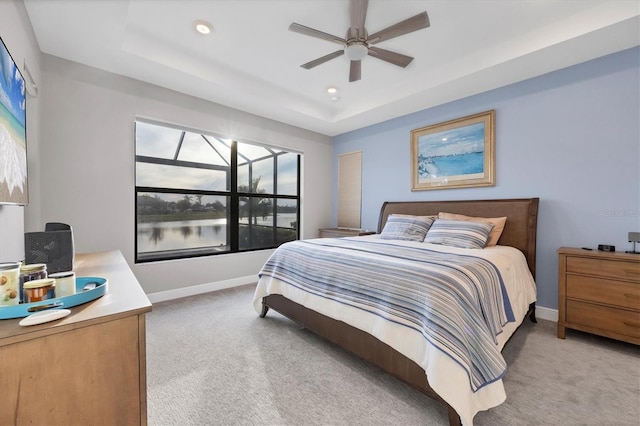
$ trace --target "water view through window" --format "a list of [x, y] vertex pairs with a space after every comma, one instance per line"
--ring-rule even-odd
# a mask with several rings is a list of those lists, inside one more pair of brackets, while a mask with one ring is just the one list
[[143, 121], [136, 121], [136, 261], [142, 262], [276, 247], [284, 242], [298, 239], [299, 205], [299, 154], [289, 152], [274, 148], [243, 143], [177, 129]]

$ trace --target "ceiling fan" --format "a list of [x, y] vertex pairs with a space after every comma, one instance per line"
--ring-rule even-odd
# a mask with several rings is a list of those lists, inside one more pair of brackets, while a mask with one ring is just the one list
[[365, 24], [368, 0], [350, 0], [350, 19], [351, 23], [344, 39], [294, 22], [290, 25], [289, 30], [295, 32], [341, 44], [344, 48], [301, 65], [302, 68], [310, 69], [344, 54], [350, 61], [349, 82], [361, 80], [361, 60], [368, 55], [404, 68], [412, 61], [413, 57], [372, 46], [377, 43], [428, 27], [431, 25], [426, 11], [405, 20], [390, 26], [373, 34], [368, 35]]

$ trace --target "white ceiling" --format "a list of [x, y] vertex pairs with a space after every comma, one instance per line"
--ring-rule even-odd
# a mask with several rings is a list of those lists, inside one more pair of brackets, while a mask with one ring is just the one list
[[[349, 2], [343, 0], [23, 0], [42, 52], [148, 82], [245, 111], [331, 136], [549, 72], [640, 44], [640, 1], [636, 0], [406, 0], [370, 0], [365, 26], [370, 34], [426, 10], [432, 25], [428, 28], [379, 43], [377, 47], [413, 56], [415, 60], [404, 69], [371, 57], [362, 60], [362, 80], [348, 83], [349, 63], [344, 55], [307, 71], [299, 65], [339, 49], [335, 43], [287, 31], [293, 21], [343, 38], [349, 25]], [[213, 32], [207, 37], [195, 32], [193, 27], [194, 20], [205, 20], [213, 25]], [[338, 87], [340, 100], [332, 101], [326, 91], [329, 86]]]

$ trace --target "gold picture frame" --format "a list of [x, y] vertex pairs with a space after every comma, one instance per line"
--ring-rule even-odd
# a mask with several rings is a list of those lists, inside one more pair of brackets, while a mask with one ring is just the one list
[[495, 109], [476, 114], [417, 129], [411, 131], [411, 143], [412, 191], [489, 186], [495, 186], [495, 143], [494, 139], [495, 127]]

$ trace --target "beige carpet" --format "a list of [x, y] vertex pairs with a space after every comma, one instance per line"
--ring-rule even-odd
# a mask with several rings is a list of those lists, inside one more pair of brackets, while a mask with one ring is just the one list
[[[254, 287], [246, 286], [219, 292], [156, 304], [147, 319], [148, 421], [152, 425], [447, 425], [446, 410], [425, 396], [348, 353], [330, 344], [273, 311], [261, 320], [250, 306]], [[504, 381], [508, 400], [494, 409], [476, 415], [474, 425], [593, 425], [640, 426], [640, 349], [636, 346], [568, 330], [566, 341], [555, 338], [555, 323], [544, 321], [534, 324], [526, 321], [503, 351], [510, 368]]]

